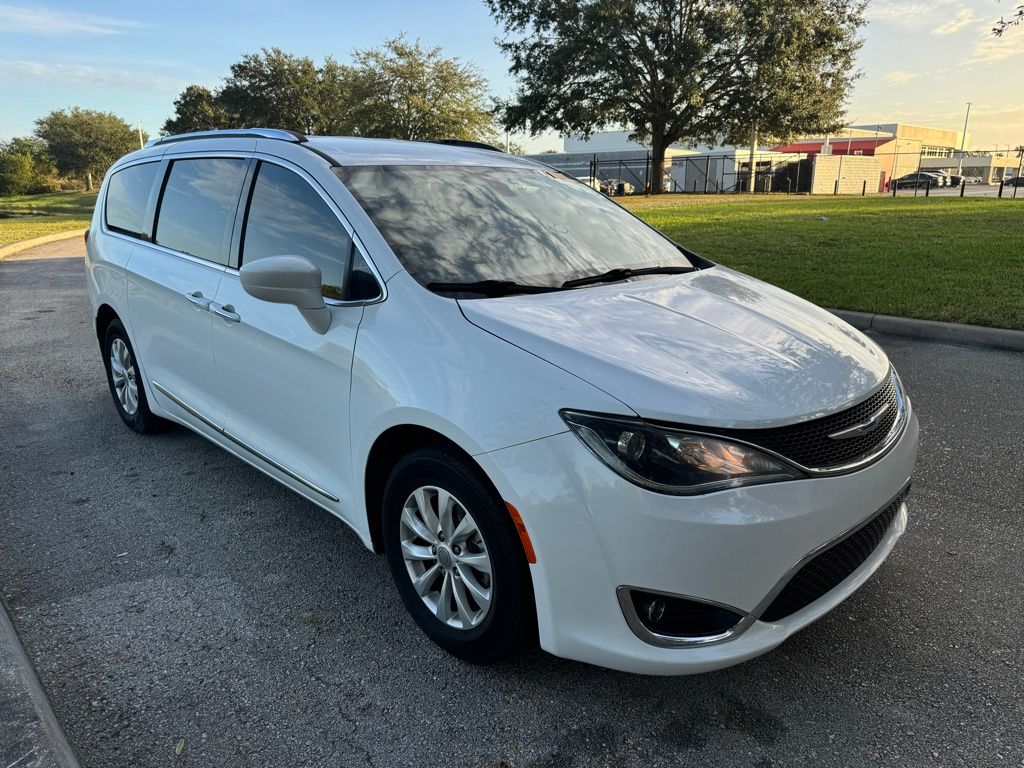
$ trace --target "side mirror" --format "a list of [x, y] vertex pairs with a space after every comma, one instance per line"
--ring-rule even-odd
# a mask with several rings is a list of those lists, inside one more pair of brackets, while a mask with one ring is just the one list
[[240, 281], [244, 290], [255, 298], [274, 303], [290, 304], [296, 307], [313, 330], [321, 334], [326, 333], [331, 323], [331, 315], [323, 300], [321, 289], [321, 270], [304, 256], [282, 255], [257, 260], [243, 265], [239, 272]]

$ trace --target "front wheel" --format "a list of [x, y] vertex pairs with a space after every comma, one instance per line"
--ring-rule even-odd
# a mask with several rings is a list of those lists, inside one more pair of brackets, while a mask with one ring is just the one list
[[474, 664], [490, 664], [508, 657], [534, 639], [536, 619], [528, 567], [519, 538], [506, 507], [480, 471], [452, 450], [420, 449], [403, 459], [391, 474], [385, 493], [383, 514], [385, 549], [395, 585], [410, 614], [428, 637], [451, 654]]

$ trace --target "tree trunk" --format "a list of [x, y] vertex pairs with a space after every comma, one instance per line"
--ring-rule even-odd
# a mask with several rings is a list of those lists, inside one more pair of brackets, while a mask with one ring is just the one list
[[656, 134], [652, 138], [652, 144], [651, 163], [648, 178], [648, 194], [661, 194], [664, 190], [665, 156], [669, 143], [663, 136]]
[[93, 183], [92, 176], [91, 172], [86, 174], [87, 187], [87, 191], [93, 191]]

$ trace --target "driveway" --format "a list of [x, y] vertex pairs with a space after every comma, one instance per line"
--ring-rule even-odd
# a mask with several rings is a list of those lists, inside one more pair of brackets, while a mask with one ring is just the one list
[[1024, 358], [1015, 354], [880, 338], [902, 375], [922, 421], [922, 454], [911, 500], [910, 527], [886, 565], [851, 600], [768, 655], [729, 670], [689, 678], [644, 678], [568, 662], [534, 651], [496, 668], [474, 668], [454, 660], [426, 641], [400, 606], [383, 559], [368, 553], [342, 523], [184, 428], [145, 438], [123, 428], [110, 401], [85, 295], [80, 241], [54, 244], [0, 263], [0, 593], [84, 766], [528, 766], [1024, 766], [1024, 471]]

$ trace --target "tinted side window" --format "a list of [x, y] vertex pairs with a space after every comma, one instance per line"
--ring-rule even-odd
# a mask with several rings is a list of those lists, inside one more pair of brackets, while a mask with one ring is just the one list
[[248, 160], [231, 158], [178, 159], [172, 163], [168, 179], [161, 198], [155, 240], [159, 244], [207, 260], [226, 265], [233, 225]]
[[322, 276], [322, 294], [329, 298], [344, 299], [345, 277], [353, 249], [351, 239], [333, 211], [309, 184], [295, 173], [271, 163], [260, 163], [251, 197], [242, 247], [242, 263], [250, 262], [270, 256], [297, 255], [305, 257], [320, 268]]
[[146, 215], [149, 199], [159, 166], [157, 162], [131, 166], [115, 173], [110, 178], [106, 195], [105, 214], [107, 226], [115, 230], [138, 237], [146, 234]]

